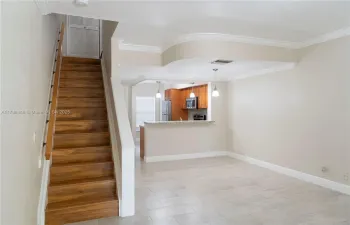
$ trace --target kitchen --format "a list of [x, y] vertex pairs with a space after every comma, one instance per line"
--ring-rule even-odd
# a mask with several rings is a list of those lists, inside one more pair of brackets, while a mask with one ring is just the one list
[[166, 121], [201, 120], [207, 120], [208, 102], [208, 84], [201, 84], [203, 85], [192, 86], [181, 88], [173, 88], [165, 90], [165, 94], [164, 99], [165, 99], [162, 103], [162, 121]]
[[[161, 161], [192, 158], [209, 157], [223, 155], [225, 151], [222, 147], [226, 141], [226, 134], [221, 134], [226, 121], [220, 120], [220, 113], [226, 113], [227, 107], [224, 103], [225, 95], [223, 100], [216, 85], [220, 85], [220, 91], [226, 92], [227, 83], [221, 82], [220, 84], [204, 83], [178, 84], [173, 84], [158, 82], [153, 84], [153, 97], [156, 103], [155, 107], [157, 115], [154, 120], [144, 120], [143, 123], [139, 122], [139, 132], [136, 132], [140, 143], [140, 159], [149, 162]], [[213, 116], [220, 121], [217, 122], [213, 120]], [[216, 107], [212, 108], [213, 102]]]

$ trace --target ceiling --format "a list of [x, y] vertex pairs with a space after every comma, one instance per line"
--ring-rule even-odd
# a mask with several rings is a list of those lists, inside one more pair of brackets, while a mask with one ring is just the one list
[[[147, 66], [143, 67], [125, 66], [120, 67], [119, 72], [121, 75], [121, 79], [125, 82], [130, 81], [132, 84], [135, 80], [135, 84], [143, 80], [139, 77], [142, 77], [146, 80], [158, 80], [179, 83], [183, 82], [186, 83], [193, 81], [225, 81], [263, 74], [267, 72], [289, 69], [294, 68], [294, 63], [290, 63], [269, 61], [236, 61], [230, 64], [222, 65], [211, 64], [211, 59], [195, 58], [191, 58], [193, 59], [179, 60], [171, 63], [163, 67], [151, 67]], [[219, 69], [216, 74], [212, 71], [215, 68]]]
[[87, 7], [78, 7], [72, 4], [72, 0], [47, 0], [47, 11], [65, 14], [119, 21], [118, 34], [124, 42], [139, 45], [157, 46], [164, 50], [179, 39], [183, 39], [184, 35], [203, 33], [231, 35], [270, 40], [287, 44], [294, 43], [306, 42], [332, 32], [350, 27], [350, 1], [223, 1], [165, 1], [110, 1], [90, 0]]

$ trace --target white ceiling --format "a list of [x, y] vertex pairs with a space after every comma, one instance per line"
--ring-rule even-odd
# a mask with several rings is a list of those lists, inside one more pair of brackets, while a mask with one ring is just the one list
[[[211, 64], [211, 59], [195, 58], [191, 59], [181, 60], [173, 62], [163, 67], [139, 67], [129, 66], [131, 67], [122, 66], [119, 71], [121, 75], [121, 80], [131, 82], [135, 81], [139, 82], [141, 76], [145, 80], [158, 80], [179, 83], [183, 82], [187, 83], [193, 81], [225, 81], [259, 75], [268, 72], [294, 68], [294, 63], [277, 62], [269, 61], [238, 61], [224, 65]], [[214, 68], [218, 68], [216, 75], [213, 71]]]
[[350, 27], [350, 1], [242, 1], [167, 1], [110, 1], [90, 0], [88, 7], [78, 7], [72, 4], [72, 0], [60, 1], [48, 0], [47, 11], [52, 12], [119, 21], [118, 34], [126, 43], [141, 45], [157, 46], [163, 49], [170, 46], [175, 40], [184, 35], [198, 33], [214, 33], [259, 38], [288, 43], [305, 42], [334, 31]]

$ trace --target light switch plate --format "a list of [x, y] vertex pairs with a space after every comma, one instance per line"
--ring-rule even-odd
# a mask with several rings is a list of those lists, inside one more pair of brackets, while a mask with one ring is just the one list
[[36, 141], [36, 132], [34, 132], [33, 135], [32, 139], [33, 137], [33, 142], [35, 145]]

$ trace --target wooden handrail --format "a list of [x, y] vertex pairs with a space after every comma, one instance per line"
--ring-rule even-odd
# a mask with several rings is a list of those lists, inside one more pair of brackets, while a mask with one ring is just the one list
[[54, 74], [54, 81], [52, 93], [51, 103], [48, 126], [46, 141], [46, 145], [45, 156], [46, 160], [50, 160], [53, 147], [53, 138], [54, 134], [57, 109], [57, 100], [59, 85], [60, 71], [61, 67], [62, 53], [61, 48], [62, 50], [62, 46], [64, 35], [64, 25], [62, 22], [61, 26], [59, 39], [56, 51], [57, 51], [56, 62]]

